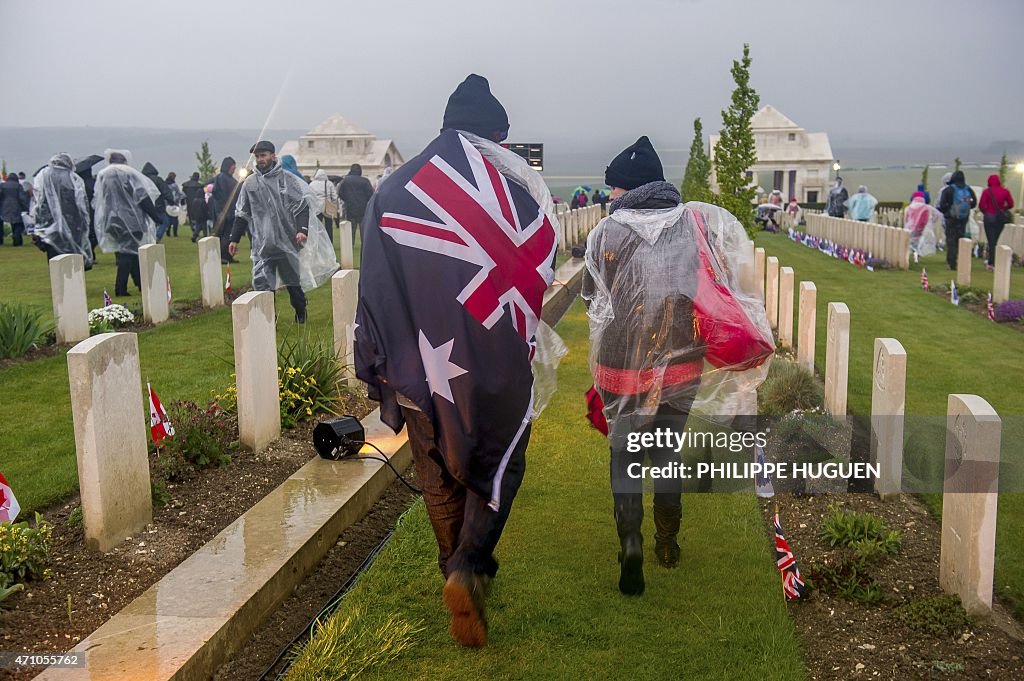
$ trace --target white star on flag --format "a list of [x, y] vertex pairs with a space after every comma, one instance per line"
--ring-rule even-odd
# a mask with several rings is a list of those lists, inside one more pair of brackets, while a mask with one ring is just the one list
[[454, 338], [435, 348], [420, 329], [419, 336], [419, 349], [427, 381], [432, 394], [437, 394], [454, 404], [450, 384], [450, 380], [468, 372], [464, 369], [451, 362], [450, 358], [454, 342]]

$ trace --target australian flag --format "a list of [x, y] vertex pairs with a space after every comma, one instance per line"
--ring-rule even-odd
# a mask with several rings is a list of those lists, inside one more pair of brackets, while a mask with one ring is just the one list
[[525, 432], [532, 413], [533, 379], [531, 368], [544, 293], [552, 280], [557, 233], [536, 200], [514, 177], [503, 175], [465, 136], [447, 129], [416, 157], [394, 172], [370, 201], [364, 222], [355, 347], [356, 375], [368, 385], [369, 397], [381, 403], [381, 419], [397, 432], [405, 424], [395, 392], [411, 401], [433, 421], [437, 445], [452, 476], [499, 508], [503, 468]]

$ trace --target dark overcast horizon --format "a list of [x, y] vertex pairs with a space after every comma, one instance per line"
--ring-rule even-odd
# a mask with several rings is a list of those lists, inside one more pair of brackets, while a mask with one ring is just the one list
[[753, 9], [743, 2], [657, 0], [577, 3], [525, 0], [517, 3], [392, 1], [374, 2], [151, 2], [54, 0], [44, 5], [4, 1], [0, 7], [0, 32], [5, 56], [19, 55], [0, 72], [6, 104], [0, 110], [0, 126], [85, 126], [196, 129], [308, 129], [337, 110], [367, 128], [422, 139], [436, 133], [448, 94], [469, 71], [485, 75], [509, 112], [514, 137], [605, 141], [649, 134], [673, 145], [689, 140], [692, 118], [702, 116], [707, 133], [717, 130], [732, 87], [728, 68], [749, 41], [753, 58], [752, 81], [764, 104], [771, 103], [807, 129], [828, 131], [835, 143], [948, 142], [951, 134], [973, 143], [1019, 138], [1019, 113], [1024, 107], [1019, 58], [1009, 56], [1024, 18], [1024, 3], [1015, 0], [933, 1], [830, 3], [783, 0]]

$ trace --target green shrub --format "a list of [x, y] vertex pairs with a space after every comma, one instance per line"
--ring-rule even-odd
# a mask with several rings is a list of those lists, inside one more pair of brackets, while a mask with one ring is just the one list
[[167, 407], [168, 416], [175, 430], [174, 436], [164, 440], [155, 452], [155, 467], [159, 476], [167, 480], [180, 481], [189, 477], [190, 469], [200, 470], [208, 467], [230, 463], [230, 454], [237, 448], [238, 432], [237, 419], [214, 402], [203, 408], [194, 402], [178, 400], [170, 403]]
[[833, 561], [828, 559], [812, 566], [808, 573], [807, 582], [812, 588], [868, 606], [880, 603], [883, 599], [881, 587], [877, 581], [871, 574], [869, 564], [865, 559], [850, 552], [842, 552], [838, 559]]
[[829, 546], [849, 549], [860, 559], [872, 561], [897, 553], [901, 546], [901, 532], [888, 529], [883, 520], [868, 513], [854, 512], [844, 512], [833, 506], [823, 520], [819, 535]]
[[957, 636], [971, 626], [970, 618], [962, 606], [958, 597], [950, 594], [941, 594], [934, 596], [916, 600], [899, 607], [896, 611], [898, 618], [907, 626], [916, 631], [938, 637]]
[[331, 340], [300, 332], [296, 337], [283, 339], [279, 349], [279, 390], [280, 394], [282, 426], [287, 428], [320, 414], [338, 414], [337, 407], [342, 390], [342, 370]]
[[8, 522], [0, 523], [0, 603], [13, 593], [22, 589], [25, 582], [49, 578], [51, 570], [47, 567], [53, 530], [51, 524], [43, 520], [41, 515], [36, 512], [34, 526], [27, 521], [12, 524]]
[[782, 416], [797, 410], [811, 410], [823, 406], [823, 388], [811, 373], [794, 362], [775, 358], [772, 362], [767, 377], [758, 390], [759, 411], [764, 416]]
[[67, 528], [75, 530], [83, 528], [83, 516], [81, 507], [76, 507], [69, 515], [66, 521]]
[[0, 359], [19, 357], [28, 352], [32, 347], [43, 344], [52, 329], [52, 323], [45, 321], [47, 315], [36, 308], [20, 303], [0, 303]]

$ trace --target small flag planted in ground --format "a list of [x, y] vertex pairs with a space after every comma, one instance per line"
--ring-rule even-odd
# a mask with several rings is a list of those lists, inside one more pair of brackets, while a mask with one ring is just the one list
[[925, 268], [922, 268], [921, 283], [921, 288], [926, 291], [929, 290], [929, 286], [927, 273]]
[[996, 321], [994, 316], [993, 297], [991, 292], [989, 292], [987, 298], [987, 315], [988, 319], [992, 321]]
[[973, 250], [973, 257], [978, 259], [979, 255], [979, 249], [980, 245], [976, 243], [975, 244]]
[[230, 265], [226, 266], [225, 290], [226, 294], [231, 292], [231, 282]]
[[0, 472], [0, 522], [14, 522], [20, 511], [20, 507], [5, 477]]
[[106, 289], [104, 289], [103, 294], [103, 303], [105, 307], [114, 304]]
[[919, 262], [919, 255], [918, 251], [914, 250], [913, 252], [914, 258], [914, 264], [918, 264]]
[[956, 287], [955, 281], [951, 281], [950, 299], [951, 303], [958, 306], [960, 301], [959, 293]]
[[[756, 492], [758, 497], [767, 498], [772, 498], [775, 494], [774, 489], [771, 481], [765, 474], [759, 473], [756, 478]], [[763, 449], [759, 446], [755, 444], [755, 463], [760, 464], [763, 470], [766, 461]]]
[[174, 429], [167, 414], [158, 397], [151, 387], [147, 382], [150, 406], [151, 434], [154, 443], [158, 445], [166, 438], [173, 438], [174, 434]]
[[170, 280], [168, 275], [166, 279], [167, 293], [167, 302], [171, 304], [172, 298], [171, 285]]
[[775, 548], [778, 568], [782, 576], [783, 591], [787, 601], [796, 599], [805, 594], [805, 586], [800, 574], [794, 555], [785, 538], [777, 509], [774, 518], [775, 540]]

